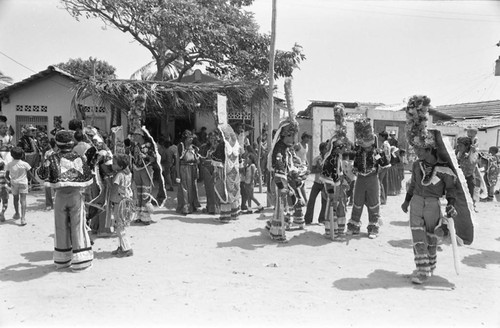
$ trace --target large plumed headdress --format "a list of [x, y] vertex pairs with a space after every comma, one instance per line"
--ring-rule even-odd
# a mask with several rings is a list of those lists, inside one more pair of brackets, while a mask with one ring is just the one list
[[408, 143], [413, 147], [428, 148], [436, 148], [436, 143], [434, 134], [427, 129], [428, 113], [431, 99], [424, 95], [414, 95], [409, 100], [406, 109], [406, 134]]

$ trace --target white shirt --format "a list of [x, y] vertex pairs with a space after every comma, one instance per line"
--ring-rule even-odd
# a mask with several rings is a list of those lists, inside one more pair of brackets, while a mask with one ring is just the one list
[[302, 163], [304, 164], [308, 162], [307, 160], [308, 148], [308, 144], [305, 145], [305, 148], [300, 142], [295, 152], [298, 157], [300, 158]]

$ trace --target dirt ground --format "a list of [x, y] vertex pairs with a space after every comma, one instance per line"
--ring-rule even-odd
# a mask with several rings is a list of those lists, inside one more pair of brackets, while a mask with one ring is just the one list
[[[52, 212], [44, 212], [44, 194], [37, 192], [28, 196], [27, 226], [22, 227], [13, 219], [12, 197], [6, 216], [8, 220], [0, 225], [0, 327], [125, 327], [327, 327], [500, 327], [500, 202], [478, 204], [475, 239], [473, 245], [460, 247], [460, 276], [455, 273], [450, 245], [445, 240], [438, 254], [438, 268], [428, 284], [421, 286], [411, 284], [409, 277], [414, 268], [411, 238], [407, 215], [399, 209], [405, 195], [391, 196], [381, 211], [383, 223], [379, 237], [371, 241], [363, 234], [344, 243], [333, 242], [323, 237], [324, 227], [319, 225], [307, 226], [305, 230], [288, 232], [289, 243], [271, 242], [265, 230], [265, 219], [256, 214], [244, 215], [239, 220], [225, 225], [213, 221], [213, 216], [202, 214], [179, 216], [174, 211], [175, 193], [170, 191], [168, 208], [159, 210], [152, 217], [158, 222], [149, 226], [132, 225], [128, 230], [134, 251], [134, 257], [116, 258], [110, 254], [117, 246], [116, 238], [99, 238], [94, 241], [95, 262], [92, 269], [79, 273], [55, 270], [52, 259], [54, 225]], [[366, 232], [367, 217], [365, 208], [362, 220], [362, 232]], [[266, 193], [256, 193], [257, 197], [265, 204]], [[315, 222], [321, 203], [317, 200]], [[264, 215], [273, 215], [269, 208]]]

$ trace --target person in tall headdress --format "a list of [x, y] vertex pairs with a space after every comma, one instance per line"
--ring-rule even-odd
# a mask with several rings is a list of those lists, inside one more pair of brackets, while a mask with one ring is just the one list
[[56, 133], [55, 139], [59, 150], [46, 158], [36, 172], [39, 179], [44, 180], [46, 185], [51, 186], [55, 191], [54, 209], [55, 229], [53, 258], [57, 268], [63, 268], [70, 267], [75, 271], [86, 269], [92, 266], [93, 256], [90, 237], [85, 226], [85, 212], [83, 190], [92, 183], [92, 173], [84, 158], [72, 151], [74, 144], [73, 131], [61, 130]]
[[141, 223], [144, 225], [148, 225], [152, 222], [150, 214], [153, 210], [152, 199], [153, 173], [153, 164], [157, 158], [154, 146], [150, 138], [142, 128], [136, 128], [133, 132], [134, 145], [131, 151], [133, 173], [133, 177], [137, 190], [137, 216], [136, 223]]
[[336, 128], [328, 146], [329, 150], [323, 162], [321, 174], [320, 178], [323, 183], [328, 198], [327, 203], [325, 222], [325, 237], [335, 240], [345, 240], [346, 213], [347, 203], [347, 191], [352, 178], [346, 169], [343, 160], [343, 155], [349, 142], [346, 134], [345, 113], [345, 108], [343, 104], [337, 104], [334, 108], [334, 115], [336, 124]]
[[428, 130], [427, 125], [430, 100], [427, 96], [415, 96], [411, 97], [406, 108], [407, 121], [406, 126], [406, 134], [408, 142], [415, 150], [418, 160], [413, 163], [412, 174], [405, 200], [401, 206], [402, 210], [407, 213], [410, 206], [410, 224], [413, 243], [413, 248], [416, 270], [411, 281], [416, 284], [422, 284], [432, 275], [436, 267], [437, 257], [437, 245], [438, 239], [436, 234], [440, 225], [441, 217], [440, 197], [445, 194], [447, 200], [446, 215], [453, 217], [457, 215], [455, 207], [457, 196], [457, 177], [449, 162], [443, 160], [438, 151], [439, 146], [437, 140], [438, 134], [433, 130]]
[[[288, 196], [295, 196], [296, 201], [299, 199], [289, 184], [289, 176], [294, 168], [293, 159], [293, 155], [291, 149], [296, 142], [296, 137], [298, 133], [298, 125], [297, 121], [290, 117], [280, 123], [273, 140], [268, 157], [268, 169], [274, 177], [274, 185], [270, 188], [277, 188], [274, 213], [272, 218], [267, 223], [266, 227], [269, 231], [270, 236], [273, 240], [286, 241], [285, 231], [291, 224], [290, 219], [292, 215], [288, 203]], [[301, 221], [297, 222], [298, 225], [304, 224], [303, 217]]]
[[240, 186], [240, 179], [241, 181], [239, 166], [240, 145], [237, 139], [237, 135], [229, 124], [221, 124], [218, 128], [219, 138], [215, 149], [211, 154], [213, 170], [214, 189], [216, 196], [216, 201], [220, 210], [220, 216], [214, 220], [224, 223], [238, 219], [240, 214], [240, 203], [241, 199]]
[[350, 219], [347, 225], [347, 234], [356, 235], [360, 234], [360, 221], [364, 205], [367, 206], [369, 223], [367, 227], [368, 237], [372, 239], [377, 237], [379, 230], [380, 208], [380, 189], [378, 175], [379, 168], [387, 165], [388, 163], [385, 156], [381, 156], [379, 151], [376, 146], [376, 138], [374, 134], [370, 119], [366, 118], [354, 122], [356, 145], [354, 148], [355, 156], [353, 167], [353, 172], [357, 177], [355, 182], [353, 200], [353, 206]]

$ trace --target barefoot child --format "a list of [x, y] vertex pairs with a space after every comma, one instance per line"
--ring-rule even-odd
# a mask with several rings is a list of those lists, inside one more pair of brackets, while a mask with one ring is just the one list
[[125, 257], [132, 256], [133, 252], [128, 239], [125, 234], [125, 227], [130, 223], [131, 219], [132, 211], [130, 207], [132, 194], [131, 185], [132, 179], [132, 175], [129, 168], [129, 159], [127, 155], [119, 154], [113, 158], [113, 169], [116, 173], [114, 177], [111, 192], [111, 197], [110, 201], [113, 209], [113, 224], [119, 240], [119, 246], [116, 250], [112, 252], [112, 255], [119, 257]]
[[253, 201], [257, 204], [258, 208], [255, 212], [262, 212], [264, 208], [260, 203], [254, 196], [255, 181], [256, 173], [257, 169], [255, 163], [256, 159], [253, 154], [249, 154], [247, 158], [246, 163], [244, 181], [244, 186], [246, 190], [246, 196], [248, 203], [248, 211], [251, 212], [251, 202]]
[[9, 193], [9, 189], [6, 178], [5, 164], [4, 162], [0, 160], [0, 199], [2, 202], [2, 209], [0, 215], [0, 222], [4, 222], [5, 221], [5, 217], [4, 215], [6, 210], [8, 206]]
[[[12, 161], [6, 165], [6, 179], [11, 185], [14, 203], [15, 212], [14, 217], [15, 220], [21, 218], [21, 226], [26, 226], [26, 221], [25, 215], [26, 211], [26, 196], [28, 192], [28, 178], [33, 179], [34, 177], [31, 172], [31, 166], [27, 162], [23, 161], [24, 151], [19, 147], [15, 147], [11, 149]], [[19, 201], [21, 204], [21, 216], [19, 213]]]

